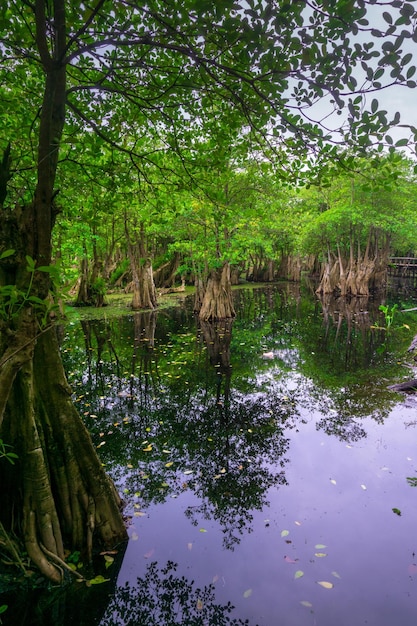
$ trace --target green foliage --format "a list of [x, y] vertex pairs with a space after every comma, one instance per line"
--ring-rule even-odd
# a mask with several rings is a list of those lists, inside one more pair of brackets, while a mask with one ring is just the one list
[[5, 444], [1, 438], [0, 441], [0, 459], [3, 458], [7, 459], [11, 464], [14, 464], [16, 459], [18, 458], [18, 455], [8, 449], [12, 447], [8, 444]]
[[91, 287], [93, 294], [99, 296], [103, 296], [107, 293], [106, 292], [107, 289], [105, 280], [101, 277], [97, 277]]
[[[59, 270], [57, 266], [40, 266], [36, 267], [36, 262], [28, 255], [26, 255], [26, 270], [29, 275], [29, 279], [27, 287], [23, 290], [12, 284], [0, 286], [0, 318], [7, 322], [17, 318], [21, 310], [26, 306], [31, 306], [36, 310], [41, 328], [43, 328], [47, 325], [49, 316], [53, 312], [59, 311], [59, 306], [54, 301], [54, 299], [41, 299], [34, 294], [33, 284], [36, 271], [51, 275], [54, 287], [57, 285]], [[0, 260], [11, 256], [16, 253], [14, 250], [8, 250], [0, 255]], [[55, 291], [55, 300], [57, 296]]]
[[387, 330], [389, 330], [393, 322], [395, 313], [398, 307], [398, 303], [391, 306], [389, 305], [385, 305], [381, 304], [378, 309], [383, 312], [385, 319], [385, 325]]

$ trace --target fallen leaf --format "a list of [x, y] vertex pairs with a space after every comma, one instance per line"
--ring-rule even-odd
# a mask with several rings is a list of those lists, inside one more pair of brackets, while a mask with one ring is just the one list
[[300, 604], [306, 607], [311, 608], [312, 608], [313, 605], [308, 601], [302, 600], [304, 601], [300, 601]]
[[331, 480], [330, 478], [330, 482], [334, 485], [338, 484], [336, 482], [336, 480], [332, 479]]
[[316, 550], [321, 550], [326, 548], [327, 546], [323, 544], [316, 544], [315, 547]]
[[184, 473], [184, 475], [189, 475], [193, 473], [193, 470], [186, 470], [182, 473]]
[[333, 583], [325, 581], [318, 581], [318, 584], [324, 588], [327, 589], [332, 589], [334, 587]]
[[327, 555], [326, 553], [321, 552], [317, 552], [316, 551], [315, 556], [319, 558], [324, 557], [328, 556]]
[[415, 564], [411, 564], [408, 566], [408, 570], [409, 574], [413, 574], [417, 573], [417, 565]]
[[400, 510], [397, 508], [392, 508], [392, 510], [396, 515], [401, 516], [401, 510]]
[[295, 521], [295, 525], [300, 526], [301, 526], [301, 522], [297, 521]]
[[299, 559], [295, 559], [295, 560], [288, 556], [285, 556], [284, 558], [285, 562], [293, 564], [297, 562], [298, 560]]
[[339, 579], [341, 579], [341, 576], [337, 573], [339, 572], [333, 571], [331, 572], [333, 576]]
[[189, 551], [191, 551], [193, 546], [192, 542], [189, 542], [187, 545]]
[[167, 462], [165, 465], [165, 467], [169, 468], [170, 467], [173, 465], [173, 462]]
[[218, 576], [217, 574], [213, 576], [212, 582], [213, 584], [217, 582], [219, 579], [219, 574]]
[[152, 445], [150, 444], [145, 448], [143, 448], [143, 451], [146, 452], [152, 451]]
[[248, 589], [243, 593], [243, 597], [245, 598], [249, 598], [252, 594], [252, 589]]
[[129, 537], [134, 541], [138, 540], [139, 537], [137, 533], [136, 532], [132, 532], [131, 536]]
[[289, 535], [289, 531], [287, 530], [282, 530], [281, 533], [281, 537], [285, 537]]
[[367, 487], [363, 484], [360, 485], [363, 490], [367, 490]]
[[198, 599], [196, 605], [196, 609], [197, 611], [201, 611], [202, 610], [204, 605], [202, 600], [200, 599]]
[[296, 579], [300, 578], [304, 576], [304, 572], [300, 570], [297, 570], [295, 573], [294, 578]]
[[153, 548], [148, 551], [148, 552], [144, 554], [144, 558], [150, 558], [154, 553], [154, 548]]
[[202, 533], [206, 533], [208, 531], [206, 529], [202, 528], [201, 528], [198, 530]]

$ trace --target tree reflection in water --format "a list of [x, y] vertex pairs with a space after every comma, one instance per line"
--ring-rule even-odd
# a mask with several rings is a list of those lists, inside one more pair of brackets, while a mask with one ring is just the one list
[[101, 622], [99, 626], [173, 626], [177, 625], [186, 626], [249, 626], [249, 621], [234, 618], [230, 616], [234, 608], [230, 602], [223, 606], [215, 603], [215, 587], [213, 583], [201, 589], [194, 586], [194, 582], [189, 580], [183, 576], [176, 575], [177, 564], [169, 560], [164, 568], [159, 568], [156, 562], [149, 564], [145, 576], [138, 578], [134, 587], [128, 583], [122, 587], [118, 587], [109, 605], [106, 615]]

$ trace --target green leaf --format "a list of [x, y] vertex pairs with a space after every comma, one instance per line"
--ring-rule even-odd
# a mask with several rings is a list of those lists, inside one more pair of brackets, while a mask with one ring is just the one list
[[397, 508], [392, 508], [392, 510], [396, 515], [400, 516], [402, 515], [401, 510], [400, 510]]
[[87, 584], [94, 585], [101, 584], [110, 581], [110, 579], [107, 579], [105, 578], [101, 575], [97, 575], [96, 577], [87, 581]]
[[11, 256], [15, 253], [15, 250], [13, 249], [9, 249], [7, 250], [6, 250], [0, 254], [0, 260], [4, 259]]
[[301, 570], [297, 570], [294, 575], [294, 578], [297, 579], [298, 579], [304, 576], [304, 572]]
[[282, 530], [281, 533], [281, 537], [285, 537], [289, 535], [289, 530]]

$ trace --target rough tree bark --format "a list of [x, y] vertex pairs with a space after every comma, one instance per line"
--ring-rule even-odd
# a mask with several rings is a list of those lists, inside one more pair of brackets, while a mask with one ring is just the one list
[[199, 313], [199, 319], [206, 321], [211, 321], [227, 319], [235, 317], [235, 312], [233, 303], [230, 274], [230, 267], [229, 263], [224, 263], [221, 269], [212, 270], [206, 286], [202, 303]]
[[[65, 0], [53, 0], [54, 19], [50, 24], [46, 18], [44, 0], [36, 0], [33, 5], [36, 30], [36, 43], [44, 74], [44, 94], [39, 119], [39, 138], [37, 160], [37, 179], [32, 202], [22, 207], [4, 207], [6, 196], [3, 192], [0, 207], [0, 251], [14, 250], [13, 254], [0, 260], [0, 287], [3, 291], [0, 313], [0, 437], [14, 446], [19, 456], [16, 466], [0, 466], [0, 520], [5, 528], [21, 539], [33, 563], [53, 582], [61, 582], [62, 570], [59, 562], [64, 557], [64, 544], [85, 550], [86, 558], [91, 554], [94, 537], [108, 546], [127, 538], [120, 507], [120, 500], [112, 484], [105, 474], [89, 436], [73, 404], [62, 366], [54, 329], [48, 327], [47, 308], [51, 286], [50, 272], [35, 269], [51, 265], [51, 236], [56, 214], [54, 200], [60, 141], [65, 121], [66, 75], [65, 57], [66, 45]], [[33, 271], [27, 271], [28, 257], [32, 259]], [[13, 286], [13, 295], [7, 295], [8, 286]], [[55, 44], [50, 48], [48, 39], [52, 36]]]

